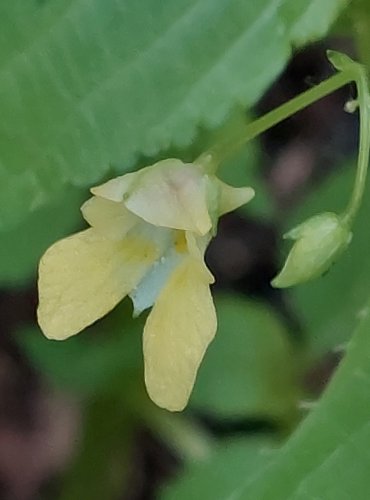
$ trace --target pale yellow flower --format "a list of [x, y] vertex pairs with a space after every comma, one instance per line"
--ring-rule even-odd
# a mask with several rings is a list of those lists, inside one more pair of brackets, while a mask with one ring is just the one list
[[38, 319], [44, 334], [51, 339], [62, 340], [76, 334], [109, 312], [127, 295], [132, 298], [135, 316], [152, 307], [144, 329], [143, 342], [146, 386], [151, 399], [161, 407], [174, 411], [182, 410], [187, 404], [201, 360], [216, 331], [217, 321], [209, 286], [214, 280], [204, 262], [204, 252], [215, 230], [219, 216], [249, 201], [254, 195], [252, 188], [234, 188], [223, 183], [213, 175], [206, 175], [201, 167], [194, 164], [185, 164], [179, 160], [169, 159], [138, 171], [114, 179], [91, 190], [94, 196], [82, 206], [82, 214], [91, 227], [56, 243], [48, 249], [40, 261], [39, 272], [39, 296]]

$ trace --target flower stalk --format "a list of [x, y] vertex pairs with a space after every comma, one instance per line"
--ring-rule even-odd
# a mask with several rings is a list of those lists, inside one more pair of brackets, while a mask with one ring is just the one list
[[370, 100], [366, 70], [362, 65], [352, 60], [346, 55], [332, 51], [327, 52], [329, 60], [338, 71], [336, 74], [312, 88], [311, 88], [248, 124], [234, 135], [212, 146], [195, 161], [198, 165], [204, 164], [205, 170], [214, 172], [221, 163], [236, 151], [244, 144], [317, 101], [334, 92], [340, 88], [352, 82], [356, 85], [358, 97], [355, 101], [356, 105], [346, 109], [351, 112], [359, 108], [360, 116], [360, 129], [358, 163], [354, 188], [348, 205], [342, 216], [343, 220], [351, 226], [361, 204], [366, 183], [370, 145]]
[[345, 55], [334, 51], [327, 51], [328, 58], [338, 73], [245, 126], [234, 135], [214, 145], [197, 160], [197, 164], [211, 165], [215, 171], [218, 165], [241, 146], [304, 108], [351, 82], [355, 82], [357, 89], [357, 99], [348, 103], [345, 107], [346, 112], [354, 112], [358, 107], [360, 116], [359, 150], [356, 174], [354, 185], [348, 204], [343, 213], [338, 215], [328, 212], [314, 216], [306, 221], [289, 233], [284, 237], [294, 240], [294, 244], [281, 271], [271, 282], [274, 287], [282, 288], [296, 285], [317, 278], [326, 272], [335, 261], [342, 251], [346, 249], [352, 238], [352, 225], [362, 202], [365, 188], [369, 160], [370, 140], [370, 98], [365, 68]]
[[252, 140], [276, 125], [312, 104], [330, 94], [354, 80], [354, 76], [353, 71], [344, 71], [336, 74], [312, 88], [300, 94], [294, 98], [253, 121], [249, 123], [234, 136], [226, 138], [222, 141], [214, 145], [197, 159], [196, 163], [200, 163], [207, 158], [208, 164], [210, 156], [215, 165], [219, 165], [223, 162], [244, 144]]
[[370, 98], [368, 88], [368, 84], [365, 69], [357, 63], [357, 72], [355, 81], [357, 86], [357, 91], [358, 95], [357, 100], [360, 118], [359, 147], [358, 159], [356, 176], [354, 186], [350, 200], [346, 209], [342, 217], [348, 225], [352, 225], [355, 217], [361, 205], [365, 189], [369, 161], [370, 141]]

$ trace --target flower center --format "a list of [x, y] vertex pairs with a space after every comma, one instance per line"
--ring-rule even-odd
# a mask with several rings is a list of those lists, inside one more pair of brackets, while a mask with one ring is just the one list
[[186, 240], [185, 231], [179, 230], [177, 230], [175, 234], [174, 243], [175, 250], [179, 253], [185, 253], [187, 250], [187, 242]]

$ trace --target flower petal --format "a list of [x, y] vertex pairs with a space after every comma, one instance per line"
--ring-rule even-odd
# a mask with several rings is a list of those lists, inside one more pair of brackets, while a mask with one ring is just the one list
[[142, 278], [158, 255], [157, 247], [151, 242], [141, 237], [131, 236], [119, 241], [103, 237], [93, 229], [88, 229], [58, 242], [49, 248], [40, 261], [39, 272], [39, 296], [38, 319], [44, 334], [49, 338], [61, 340], [74, 335], [113, 309], [119, 301], [133, 289]]
[[205, 234], [210, 230], [212, 225], [207, 206], [207, 181], [206, 177], [200, 168], [192, 164], [186, 164], [176, 159], [167, 159], [145, 168], [135, 173], [127, 174], [112, 180], [92, 190], [93, 193], [113, 201], [123, 201], [128, 209], [149, 223], [157, 226], [194, 231], [200, 234]]
[[208, 273], [210, 279], [209, 283], [214, 283], [214, 278], [204, 263], [204, 258], [205, 252], [209, 243], [211, 239], [211, 235], [209, 234], [203, 236], [199, 236], [190, 231], [186, 231], [185, 236], [187, 248], [188, 253], [193, 257], [203, 263], [204, 272]]
[[93, 196], [82, 205], [81, 209], [83, 216], [88, 223], [97, 230], [102, 232], [107, 236], [118, 239], [122, 239], [131, 228], [141, 220], [127, 209], [122, 202], [115, 202], [101, 197]]
[[189, 256], [178, 267], [173, 273], [156, 302], [145, 326], [143, 339], [146, 387], [151, 398], [157, 405], [172, 411], [180, 411], [186, 406], [195, 380], [197, 371], [204, 354], [216, 331], [217, 321], [212, 298], [209, 287], [210, 277], [203, 263]]
[[219, 216], [232, 211], [247, 203], [254, 197], [255, 193], [252, 187], [238, 187], [240, 188], [233, 187], [217, 179], [220, 186], [221, 196], [220, 194]]
[[138, 176], [140, 172], [141, 171], [130, 173], [115, 178], [108, 181], [101, 185], [91, 188], [90, 191], [95, 195], [106, 199], [111, 201], [118, 202], [123, 201], [125, 195], [134, 183]]
[[138, 183], [125, 201], [127, 208], [148, 222], [155, 225], [185, 230], [191, 230], [201, 234], [207, 233], [212, 225], [207, 207], [206, 196], [206, 187], [201, 170], [191, 164], [184, 164], [178, 160], [166, 160], [144, 170]]

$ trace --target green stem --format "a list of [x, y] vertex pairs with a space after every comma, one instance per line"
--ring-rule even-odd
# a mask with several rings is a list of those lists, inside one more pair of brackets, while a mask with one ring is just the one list
[[252, 122], [248, 124], [235, 135], [213, 146], [199, 157], [195, 162], [199, 164], [203, 164], [208, 171], [215, 171], [219, 165], [221, 163], [245, 143], [253, 139], [262, 133], [318, 100], [333, 92], [343, 86], [355, 79], [352, 71], [341, 71], [333, 76], [314, 87], [308, 90]]
[[360, 130], [358, 163], [355, 182], [351, 197], [346, 209], [342, 215], [342, 220], [351, 226], [361, 204], [365, 187], [369, 159], [370, 139], [370, 99], [366, 71], [363, 66], [353, 61], [343, 54], [328, 51], [328, 57], [339, 72], [326, 80], [243, 127], [234, 135], [216, 144], [194, 161], [203, 167], [206, 172], [214, 173], [222, 162], [244, 144], [306, 107], [352, 81], [356, 82], [358, 97], [358, 105], [360, 112]]
[[370, 60], [368, 48], [370, 40], [370, 18], [366, 2], [366, 0], [357, 0], [354, 5], [351, 11], [353, 24], [353, 30], [356, 46], [360, 61], [364, 66], [359, 66], [358, 77], [356, 82], [357, 86], [360, 118], [360, 122], [359, 151], [356, 177], [351, 199], [343, 215], [344, 221], [351, 225], [361, 203], [365, 187], [369, 159], [370, 139], [370, 126], [368, 86], [366, 75], [366, 71], [370, 66]]
[[364, 70], [359, 66], [358, 77], [357, 75], [356, 81], [358, 96], [360, 119], [359, 146], [359, 150], [356, 177], [351, 197], [347, 207], [342, 217], [350, 227], [360, 207], [366, 185], [366, 180], [369, 160], [370, 140], [370, 106], [366, 75]]

